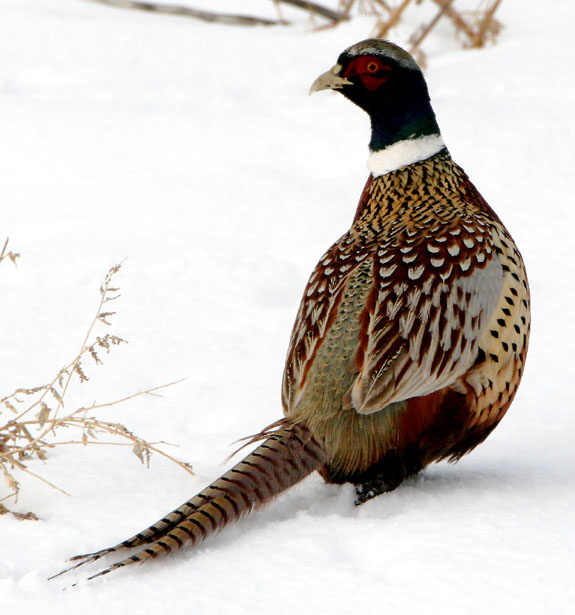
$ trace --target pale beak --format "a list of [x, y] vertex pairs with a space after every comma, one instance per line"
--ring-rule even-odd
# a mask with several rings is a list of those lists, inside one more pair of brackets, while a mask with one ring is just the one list
[[310, 89], [309, 94], [319, 91], [329, 89], [335, 90], [340, 89], [345, 85], [352, 85], [352, 82], [340, 76], [339, 71], [343, 68], [338, 63], [329, 70], [318, 77], [313, 83]]

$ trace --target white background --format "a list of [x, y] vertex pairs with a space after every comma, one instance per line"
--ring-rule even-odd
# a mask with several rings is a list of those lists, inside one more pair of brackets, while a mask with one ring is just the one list
[[[506, 419], [482, 446], [456, 465], [436, 464], [392, 493], [355, 508], [352, 487], [327, 485], [314, 475], [263, 510], [196, 548], [62, 592], [63, 587], [86, 576], [84, 571], [47, 583], [71, 555], [108, 546], [155, 521], [222, 473], [229, 443], [280, 418], [279, 390], [286, 346], [304, 284], [318, 257], [349, 227], [366, 175], [368, 117], [336, 93], [306, 96], [310, 84], [347, 46], [370, 35], [374, 22], [367, 17], [314, 34], [304, 16], [291, 28], [235, 28], [119, 10], [77, 0], [0, 0], [0, 243], [9, 235], [12, 249], [22, 253], [17, 267], [1, 264], [0, 397], [18, 388], [43, 384], [76, 353], [98, 302], [98, 287], [110, 265], [126, 259], [117, 280], [122, 289], [111, 331], [131, 342], [104, 358], [104, 366], [85, 365], [91, 382], [73, 387], [66, 407], [110, 400], [186, 376], [160, 398], [145, 398], [100, 415], [124, 423], [144, 438], [180, 444], [168, 451], [194, 464], [195, 478], [156, 455], [147, 470], [126, 447], [60, 447], [29, 467], [71, 493], [69, 498], [22, 474], [22, 493], [13, 510], [38, 514], [37, 523], [0, 516], [0, 610], [7, 614], [186, 613], [570, 613], [574, 599], [574, 514], [573, 289], [574, 168], [573, 1], [559, 0], [542, 4], [505, 0], [497, 16], [506, 24], [497, 44], [478, 51], [460, 50], [447, 23], [429, 37], [426, 75], [443, 136], [455, 160], [462, 165], [514, 235], [527, 263], [533, 298], [532, 340], [523, 384]], [[217, 6], [249, 13], [263, 3], [254, 1]], [[402, 44], [418, 17], [391, 35]]]

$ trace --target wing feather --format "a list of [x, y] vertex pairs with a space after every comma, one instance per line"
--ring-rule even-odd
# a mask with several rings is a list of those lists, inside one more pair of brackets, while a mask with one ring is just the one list
[[[493, 250], [482, 247], [476, 250], [478, 258], [467, 247], [460, 261], [461, 266], [452, 268], [449, 275], [430, 261], [410, 256], [406, 264], [401, 250], [396, 250], [394, 275], [381, 279], [381, 268], [374, 264], [374, 291], [378, 295], [373, 308], [366, 321], [366, 347], [357, 355], [362, 357], [357, 366], [358, 374], [343, 402], [346, 407], [352, 407], [362, 414], [377, 412], [392, 403], [429, 394], [449, 385], [470, 368], [477, 356], [479, 338], [498, 302], [503, 282], [503, 270]], [[387, 271], [390, 261], [387, 253]]]

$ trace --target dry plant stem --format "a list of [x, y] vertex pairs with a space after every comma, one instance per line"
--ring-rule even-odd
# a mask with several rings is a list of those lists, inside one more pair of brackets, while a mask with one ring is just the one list
[[19, 520], [38, 520], [37, 516], [30, 512], [24, 513], [14, 512], [7, 509], [4, 505], [0, 504], [0, 515], [9, 514], [13, 517]]
[[[21, 467], [20, 470], [29, 475], [42, 482], [65, 495], [69, 496], [70, 494], [63, 489], [54, 484], [41, 476], [29, 470], [25, 467]], [[5, 499], [7, 498], [3, 498], [3, 500]]]
[[[165, 441], [148, 442], [144, 442], [146, 449], [163, 457], [176, 464], [191, 475], [195, 475], [190, 464], [179, 460], [158, 448], [159, 445], [168, 446], [179, 446]], [[117, 446], [134, 446], [131, 443], [91, 440], [87, 443], [79, 440], [70, 440], [68, 441], [56, 442], [51, 444], [52, 447], [64, 445], [81, 445], [86, 446], [87, 444], [94, 445]], [[105, 430], [101, 430], [101, 433], [112, 433]], [[117, 424], [110, 423], [109, 425], [112, 426]], [[117, 435], [122, 435], [118, 433]]]
[[342, 14], [349, 18], [349, 14], [356, 0], [340, 0], [339, 5], [339, 9]]
[[317, 14], [330, 20], [338, 22], [347, 19], [347, 16], [345, 12], [335, 11], [318, 3], [305, 0], [276, 0], [279, 2], [286, 4], [308, 11], [313, 14]]
[[472, 39], [471, 44], [474, 47], [481, 47], [484, 45], [486, 36], [490, 26], [493, 19], [494, 14], [500, 4], [501, 0], [495, 0], [489, 9], [486, 10], [478, 31]]
[[423, 30], [415, 39], [409, 50], [413, 54], [418, 48], [425, 38], [452, 4], [454, 0], [447, 0], [442, 6], [438, 12], [435, 16]]
[[[264, 25], [262, 26], [285, 25], [289, 23], [281, 18], [277, 20], [256, 16], [242, 14], [224, 13], [209, 11], [176, 4], [170, 4], [141, 0], [90, 0], [98, 3], [118, 8], [133, 9], [161, 14], [192, 18], [208, 22], [230, 25], [251, 26]], [[290, 5], [307, 11], [313, 15], [319, 15], [335, 22], [347, 19], [346, 15], [315, 2], [304, 0], [272, 0], [277, 4], [281, 3]]]
[[12, 261], [13, 265], [17, 265], [17, 260], [20, 256], [20, 254], [11, 251], [7, 251], [8, 244], [10, 239], [7, 237], [0, 252], [0, 262], [7, 258]]
[[411, 2], [411, 0], [404, 0], [397, 8], [393, 9], [391, 14], [389, 18], [385, 23], [381, 24], [376, 34], [377, 38], [384, 38], [387, 34], [389, 30], [395, 26], [398, 22], [402, 14], [407, 7]]
[[[125, 434], [130, 434], [129, 438], [135, 443], [140, 441], [148, 447], [149, 443], [136, 437], [119, 423], [113, 423], [90, 417], [79, 417], [74, 415], [83, 414], [98, 409], [117, 405], [144, 395], [153, 394], [157, 391], [180, 382], [184, 379], [139, 392], [111, 402], [103, 403], [80, 408], [65, 416], [50, 422], [50, 426], [46, 428], [37, 436], [29, 440], [25, 445], [18, 448], [11, 449], [9, 453], [0, 453], [0, 459], [27, 451], [40, 443], [44, 446], [53, 447], [60, 443], [48, 443], [43, 441], [49, 433], [62, 426], [67, 427], [72, 426], [81, 427], [104, 433], [104, 432], [127, 437]], [[178, 461], [162, 451], [157, 451], [189, 471], [188, 464]], [[39, 421], [32, 420], [30, 421], [18, 421], [19, 426], [37, 425]], [[83, 441], [85, 445], [89, 441]], [[102, 428], [106, 426], [110, 429]], [[151, 446], [150, 450], [154, 450]]]
[[446, 0], [433, 0], [436, 4], [442, 8], [446, 5], [449, 4], [445, 9], [445, 14], [451, 19], [457, 30], [463, 31], [469, 40], [473, 40], [475, 34], [465, 21], [461, 16], [457, 10], [450, 6], [452, 4]]
[[138, 0], [92, 0], [90, 1], [118, 8], [133, 9], [161, 14], [192, 18], [208, 22], [214, 22], [232, 25], [252, 26], [259, 25], [266, 26], [283, 24], [283, 22], [276, 20], [245, 15], [221, 13], [196, 9], [190, 7], [173, 4], [163, 4]]
[[[158, 448], [163, 442], [147, 442], [119, 423], [101, 420], [88, 414], [104, 408], [115, 406], [145, 395], [158, 396], [159, 391], [180, 381], [153, 387], [106, 403], [96, 403], [64, 413], [64, 401], [74, 374], [82, 382], [88, 381], [81, 362], [89, 355], [96, 363], [101, 363], [98, 353], [125, 342], [122, 338], [110, 334], [96, 336], [94, 330], [97, 323], [110, 325], [109, 319], [115, 312], [107, 311], [107, 303], [119, 298], [119, 289], [112, 286], [112, 279], [122, 265], [116, 265], [110, 269], [100, 288], [100, 299], [96, 313], [91, 321], [76, 357], [58, 372], [49, 384], [32, 388], [19, 388], [10, 395], [0, 400], [0, 412], [7, 410], [13, 413], [14, 417], [0, 426], [0, 472], [11, 493], [0, 500], [0, 502], [12, 497], [17, 498], [21, 486], [11, 472], [17, 470], [27, 474], [64, 493], [62, 489], [27, 468], [26, 460], [33, 456], [45, 461], [47, 449], [64, 444], [103, 444], [130, 445], [134, 454], [144, 463], [148, 464], [152, 453], [157, 453], [175, 463], [188, 472], [193, 474], [190, 464], [180, 461]], [[65, 427], [81, 433], [81, 439], [69, 438], [64, 441], [48, 441], [48, 435], [57, 436]], [[101, 433], [128, 440], [123, 443], [109, 443], [96, 440]], [[1, 255], [7, 255], [5, 242]]]
[[[70, 495], [67, 492], [49, 481], [45, 479], [41, 476], [27, 469], [25, 465], [21, 463], [16, 460], [11, 459], [10, 462], [14, 464], [19, 470], [27, 474], [49, 486], [65, 495]], [[16, 493], [13, 492], [2, 498], [0, 498], [0, 503], [5, 501], [17, 495], [20, 488], [16, 487]], [[14, 480], [11, 476], [2, 464], [1, 468], [5, 478], [10, 485], [9, 480]]]
[[[110, 325], [106, 318], [114, 313], [107, 313], [102, 311], [104, 304], [117, 298], [120, 295], [109, 296], [109, 293], [118, 293], [118, 289], [110, 286], [114, 274], [118, 272], [121, 267], [121, 263], [111, 268], [106, 277], [103, 284], [100, 288], [100, 292], [101, 298], [95, 315], [82, 342], [79, 353], [77, 355], [77, 359], [74, 363], [74, 367], [78, 367], [79, 363], [78, 359], [89, 349], [88, 342], [97, 323], [101, 322], [107, 325]], [[66, 394], [74, 373], [79, 373], [74, 369], [70, 369], [65, 379], [64, 384], [61, 389], [60, 397], [53, 418], [55, 420], [58, 413], [63, 408], [63, 399]]]
[[2, 249], [0, 253], [0, 261], [1, 261], [6, 257], [6, 253], [7, 247], [9, 240], [9, 238], [7, 237], [4, 244]]
[[[110, 269], [100, 289], [101, 298], [95, 315], [82, 342], [80, 350], [72, 361], [58, 372], [49, 384], [42, 387], [38, 387], [37, 391], [45, 389], [38, 399], [9, 422], [11, 424], [18, 423], [26, 415], [43, 403], [48, 394], [54, 395], [57, 403], [54, 415], [51, 419], [52, 427], [46, 430], [47, 434], [57, 423], [56, 416], [63, 406], [63, 399], [67, 392], [73, 375], [79, 375], [77, 370], [81, 358], [88, 352], [93, 345], [87, 345], [97, 322], [109, 324], [105, 319], [112, 314], [101, 312], [104, 304], [115, 299], [119, 295], [109, 296], [109, 292], [117, 292], [118, 289], [109, 287], [113, 276], [118, 271], [122, 265], [116, 265]], [[17, 389], [13, 395], [20, 393], [26, 394], [36, 389]], [[113, 338], [119, 343], [126, 342], [120, 338]], [[56, 385], [60, 383], [61, 391], [57, 391]], [[3, 402], [13, 396], [8, 396], [0, 401]], [[7, 426], [1, 426], [0, 432]], [[66, 374], [65, 379], [62, 374]]]
[[[457, 34], [462, 34], [466, 40], [463, 46], [482, 47], [485, 43], [488, 37], [495, 37], [500, 26], [493, 17], [502, 0], [486, 1], [482, 4], [488, 8], [480, 8], [470, 12], [474, 17], [474, 23], [470, 23], [463, 15], [464, 11], [456, 10], [456, 0], [430, 0], [439, 7], [439, 11], [429, 23], [413, 33], [410, 38], [412, 45], [410, 49], [412, 53], [417, 51], [423, 41], [444, 15], [449, 18], [455, 28]], [[388, 36], [390, 30], [399, 23], [409, 5], [414, 4], [413, 0], [403, 0], [392, 6], [382, 0], [366, 0], [362, 3], [355, 0], [340, 0], [339, 7], [340, 12], [349, 17], [353, 7], [359, 4], [359, 13], [366, 4], [370, 13], [380, 16], [375, 29], [374, 36], [381, 38]], [[415, 0], [415, 4], [420, 4], [423, 0]]]

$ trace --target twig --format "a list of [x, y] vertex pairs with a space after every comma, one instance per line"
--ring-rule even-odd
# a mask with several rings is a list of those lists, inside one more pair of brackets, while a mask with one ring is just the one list
[[415, 39], [410, 49], [410, 53], [414, 53], [422, 42], [439, 20], [450, 7], [453, 1], [454, 0], [447, 0], [441, 7], [439, 11], [431, 21]]
[[[111, 407], [148, 394], [152, 394], [156, 391], [178, 383], [185, 379], [181, 379], [176, 381], [144, 390], [114, 401], [91, 405], [91, 406], [79, 408], [72, 413], [63, 417], [50, 420], [50, 425], [43, 430], [40, 434], [32, 439], [27, 441], [25, 445], [17, 448], [10, 448], [9, 452], [0, 453], [0, 459], [12, 457], [33, 447], [38, 443], [42, 443], [47, 446], [53, 446], [57, 443], [52, 444], [43, 442], [45, 438], [58, 427], [63, 426], [67, 426], [79, 421], [81, 425], [85, 425], [92, 420], [96, 421], [95, 426], [124, 427], [117, 423], [111, 423], [97, 419], [75, 417], [75, 415], [107, 407]], [[28, 425], [34, 425], [39, 423], [33, 420], [23, 422], [18, 420], [12, 420], [3, 427], [0, 427], [0, 432], [4, 430], [9, 424]], [[109, 433], [115, 433], [118, 435], [123, 435], [122, 431], [114, 431], [111, 429], [104, 429]], [[124, 433], [128, 433], [127, 429]]]
[[[95, 315], [89, 327], [83, 340], [77, 357], [81, 357], [90, 346], [88, 342], [97, 323], [102, 322], [107, 324], [106, 319], [107, 314], [103, 313], [103, 307], [108, 301], [117, 297], [117, 295], [113, 297], [109, 296], [108, 292], [117, 292], [117, 289], [109, 287], [113, 277], [123, 265], [119, 264], [112, 267], [108, 273], [100, 289], [101, 298]], [[63, 401], [68, 389], [73, 375], [78, 373], [79, 361], [75, 361], [74, 365], [77, 369], [70, 369], [65, 379], [64, 384], [61, 388], [57, 405], [54, 414], [53, 420], [55, 420], [58, 413], [63, 406]]]
[[63, 489], [59, 487], [51, 482], [45, 479], [41, 476], [31, 471], [24, 467], [25, 468], [20, 468], [22, 471], [31, 476], [51, 487], [65, 495], [69, 496], [70, 494]]
[[482, 47], [485, 41], [485, 37], [493, 19], [493, 16], [499, 5], [502, 0], [495, 0], [489, 9], [487, 9], [484, 15], [483, 19], [477, 32], [474, 36], [471, 42], [471, 47]]
[[[447, 6], [445, 13], [452, 21], [457, 29], [463, 31], [469, 39], [469, 40], [473, 40], [475, 34], [458, 12], [452, 6]], [[438, 6], [443, 7], [450, 1], [448, 0], [433, 0]]]
[[9, 238], [7, 237], [4, 244], [1, 252], [0, 253], [0, 261], [4, 259], [7, 247], [9, 240]]
[[86, 410], [93, 410], [106, 407], [111, 407], [125, 402], [141, 396], [148, 395], [156, 395], [156, 391], [158, 391], [177, 384], [183, 382], [187, 378], [182, 378], [175, 381], [165, 384], [157, 386], [147, 389], [143, 391], [139, 391], [120, 399], [109, 402], [105, 402], [100, 404], [94, 404], [88, 407]]
[[[145, 442], [146, 448], [164, 457], [179, 466], [191, 475], [195, 475], [190, 464], [186, 462], [181, 461], [158, 448], [159, 445], [166, 446], [178, 447], [178, 445], [164, 441], [159, 441], [155, 442]], [[125, 447], [133, 445], [128, 442], [123, 442], [101, 441], [92, 439], [85, 442], [82, 440], [72, 440], [55, 442], [50, 445], [52, 447], [67, 445], [80, 445], [84, 446], [88, 445], [93, 445], [116, 446]], [[102, 433], [110, 433], [103, 429], [102, 429]], [[122, 435], [120, 432], [115, 435]]]
[[2, 249], [0, 253], [0, 262], [7, 258], [12, 261], [15, 266], [17, 266], [17, 260], [20, 256], [20, 254], [11, 251], [7, 252], [7, 247], [9, 242], [9, 238], [7, 237], [3, 245]]
[[[108, 273], [100, 289], [101, 297], [96, 314], [93, 319], [83, 340], [80, 351], [73, 360], [59, 371], [49, 384], [31, 389], [18, 389], [11, 395], [0, 400], [0, 402], [6, 405], [6, 401], [18, 393], [30, 394], [43, 391], [39, 398], [13, 419], [10, 423], [17, 423], [27, 414], [43, 403], [49, 393], [58, 401], [55, 413], [51, 419], [53, 423], [56, 416], [63, 405], [63, 400], [67, 391], [73, 375], [83, 374], [79, 363], [85, 354], [94, 352], [94, 344], [88, 345], [88, 341], [95, 327], [98, 322], [105, 322], [105, 316], [109, 315], [102, 312], [104, 304], [117, 297], [109, 296], [109, 292], [117, 292], [116, 288], [110, 287], [111, 280], [121, 267], [121, 263], [112, 267]], [[116, 344], [126, 341], [114, 336], [105, 336], [96, 340], [101, 344], [104, 339], [104, 345]], [[60, 392], [55, 388], [60, 385]], [[0, 428], [1, 433], [5, 426]]]
[[407, 7], [410, 4], [411, 0], [404, 0], [401, 4], [393, 10], [389, 18], [385, 23], [381, 24], [379, 29], [376, 35], [379, 39], [385, 37], [388, 32], [399, 20], [403, 12]]
[[265, 26], [278, 25], [283, 25], [285, 22], [277, 20], [238, 14], [219, 13], [210, 11], [201, 10], [179, 5], [171, 4], [163, 4], [139, 0], [90, 0], [90, 1], [111, 6], [118, 8], [133, 9], [162, 14], [186, 17], [208, 22], [215, 22], [230, 25], [237, 25], [250, 26], [261, 25]]
[[317, 3], [306, 0], [276, 0], [279, 2], [293, 6], [324, 17], [332, 21], [339, 22], [348, 19], [348, 15], [344, 12], [336, 11]]

